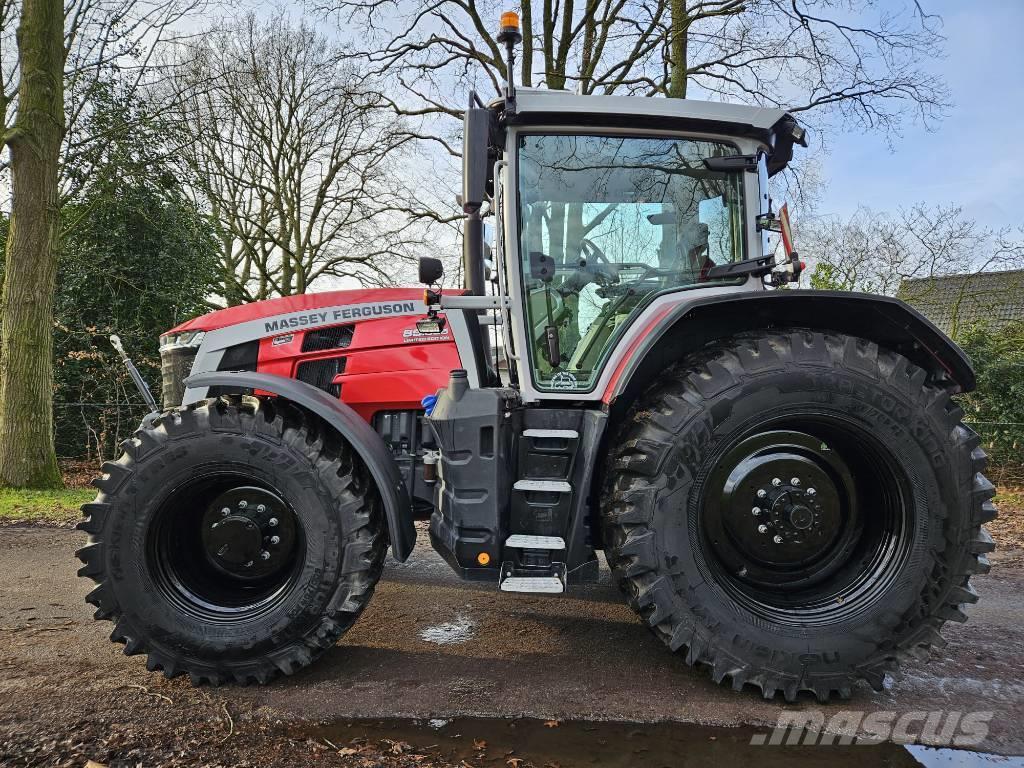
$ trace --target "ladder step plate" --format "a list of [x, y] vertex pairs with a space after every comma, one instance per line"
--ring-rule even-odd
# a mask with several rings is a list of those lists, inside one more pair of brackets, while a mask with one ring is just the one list
[[579, 436], [577, 430], [563, 429], [541, 429], [533, 428], [524, 430], [522, 434], [526, 437], [549, 438], [575, 439]]
[[565, 542], [561, 537], [551, 536], [541, 536], [521, 534], [513, 534], [506, 539], [505, 546], [515, 548], [535, 549], [546, 550], [562, 550], [566, 548]]
[[501, 591], [532, 593], [564, 593], [564, 585], [561, 579], [556, 576], [510, 576], [499, 583]]
[[520, 480], [515, 482], [514, 486], [514, 490], [527, 491], [567, 493], [572, 492], [572, 487], [570, 483], [564, 481], [542, 480]]

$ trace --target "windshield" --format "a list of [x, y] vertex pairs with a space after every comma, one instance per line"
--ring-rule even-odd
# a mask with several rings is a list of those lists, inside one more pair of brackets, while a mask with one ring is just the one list
[[707, 157], [739, 154], [733, 145], [708, 140], [566, 135], [524, 135], [519, 137], [518, 154], [520, 241], [527, 325], [535, 384], [540, 389], [588, 391], [593, 388], [607, 354], [621, 329], [657, 294], [717, 279], [707, 274], [712, 267], [744, 259], [742, 171], [710, 171], [702, 162]]

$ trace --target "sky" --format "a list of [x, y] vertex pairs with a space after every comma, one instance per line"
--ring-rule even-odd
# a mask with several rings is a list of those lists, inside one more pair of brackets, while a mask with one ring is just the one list
[[821, 159], [825, 184], [818, 213], [848, 216], [861, 204], [880, 210], [891, 210], [918, 202], [963, 205], [966, 215], [993, 229], [1024, 226], [1024, 88], [1024, 0], [924, 0], [925, 9], [943, 16], [947, 58], [931, 62], [932, 71], [946, 79], [953, 103], [944, 119], [931, 132], [908, 122], [890, 149], [884, 136], [876, 134], [847, 134], [830, 137], [828, 153]]

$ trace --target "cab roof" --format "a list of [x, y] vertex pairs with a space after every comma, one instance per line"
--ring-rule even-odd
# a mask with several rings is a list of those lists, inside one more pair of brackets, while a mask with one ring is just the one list
[[791, 113], [783, 109], [758, 107], [733, 103], [634, 96], [578, 95], [566, 91], [532, 88], [516, 88], [514, 114], [505, 114], [508, 125], [570, 124], [576, 126], [649, 128], [671, 130], [689, 130], [753, 138], [773, 148], [769, 165], [771, 174], [783, 169], [792, 157], [792, 147], [794, 143], [806, 146], [805, 133]]

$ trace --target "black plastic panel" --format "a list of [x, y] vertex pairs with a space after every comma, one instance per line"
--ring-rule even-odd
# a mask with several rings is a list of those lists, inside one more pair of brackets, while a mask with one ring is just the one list
[[227, 347], [216, 370], [222, 371], [255, 371], [257, 366], [259, 347], [259, 339]]
[[345, 370], [346, 358], [342, 357], [328, 358], [301, 362], [296, 369], [296, 379], [308, 383], [336, 397], [340, 397], [341, 385], [333, 383], [334, 377]]
[[303, 338], [301, 349], [303, 353], [307, 352], [346, 348], [351, 345], [354, 334], [354, 325], [342, 325], [307, 331]]
[[[428, 422], [441, 455], [440, 480], [437, 485], [436, 507], [430, 522], [431, 541], [440, 554], [464, 577], [497, 580], [503, 543], [508, 534], [509, 505], [515, 465], [514, 444], [518, 419], [518, 393], [509, 389], [470, 389], [450, 386], [441, 393]], [[488, 555], [490, 564], [481, 567], [478, 558], [482, 552]]]

